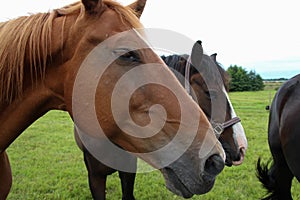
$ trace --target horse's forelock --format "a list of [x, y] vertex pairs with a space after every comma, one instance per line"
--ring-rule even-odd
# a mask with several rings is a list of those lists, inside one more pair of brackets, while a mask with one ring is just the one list
[[165, 63], [166, 63], [168, 67], [175, 70], [181, 74], [184, 75], [185, 72], [186, 62], [188, 58], [188, 55], [179, 55], [173, 54], [175, 55], [163, 56], [161, 57]]

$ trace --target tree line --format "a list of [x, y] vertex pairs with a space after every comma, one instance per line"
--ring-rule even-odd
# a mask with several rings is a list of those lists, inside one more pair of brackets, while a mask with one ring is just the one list
[[252, 70], [248, 72], [247, 70], [242, 67], [236, 65], [232, 65], [227, 69], [227, 73], [230, 75], [231, 79], [229, 85], [229, 90], [232, 91], [257, 91], [262, 90], [264, 89], [264, 85], [262, 77], [254, 71]]

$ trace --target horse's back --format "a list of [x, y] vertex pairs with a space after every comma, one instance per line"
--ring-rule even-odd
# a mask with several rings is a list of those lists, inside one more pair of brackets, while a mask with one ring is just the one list
[[[285, 159], [291, 171], [300, 182], [300, 154], [297, 152], [300, 152], [300, 114], [300, 74], [291, 79], [286, 82], [279, 90], [276, 95], [273, 102], [270, 113], [269, 128], [269, 142], [271, 150], [273, 155], [278, 151], [282, 151]], [[280, 148], [281, 150], [277, 149]]]

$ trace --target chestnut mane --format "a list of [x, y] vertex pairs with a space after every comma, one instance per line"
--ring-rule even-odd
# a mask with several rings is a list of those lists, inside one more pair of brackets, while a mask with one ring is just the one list
[[[25, 78], [26, 77], [30, 76], [33, 85], [39, 79], [44, 80], [47, 65], [51, 60], [51, 52], [50, 54], [52, 40], [51, 36], [52, 32], [52, 27], [54, 19], [58, 17], [66, 17], [71, 14], [79, 14], [84, 8], [80, 1], [47, 13], [39, 13], [28, 16], [21, 17], [5, 22], [0, 23], [0, 99], [0, 103], [10, 103], [15, 99], [21, 97], [24, 91], [23, 87]], [[125, 7], [116, 2], [108, 0], [102, 1], [109, 8], [117, 12], [123, 23], [127, 23], [133, 28], [140, 28], [143, 26], [140, 23], [133, 10], [128, 7]], [[63, 30], [65, 19], [61, 25]]]

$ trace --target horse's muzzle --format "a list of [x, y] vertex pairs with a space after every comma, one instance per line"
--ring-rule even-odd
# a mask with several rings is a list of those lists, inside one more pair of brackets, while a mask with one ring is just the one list
[[178, 161], [178, 160], [173, 163], [169, 166], [162, 169], [161, 170], [165, 178], [167, 188], [172, 192], [185, 198], [189, 198], [196, 194], [202, 194], [206, 193], [211, 190], [213, 186], [215, 181], [215, 177], [222, 171], [225, 165], [222, 157], [218, 154], [214, 154], [208, 158], [205, 162], [204, 170], [199, 173], [199, 171], [195, 170], [195, 166], [190, 162]]

